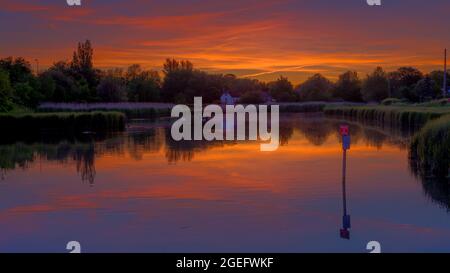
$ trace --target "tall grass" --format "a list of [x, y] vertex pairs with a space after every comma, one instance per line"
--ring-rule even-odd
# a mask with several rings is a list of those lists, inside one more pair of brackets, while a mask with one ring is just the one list
[[38, 134], [44, 131], [52, 130], [59, 133], [70, 134], [74, 134], [87, 131], [96, 132], [119, 131], [123, 131], [125, 128], [125, 115], [117, 112], [97, 112], [73, 113], [31, 113], [9, 114], [0, 114], [0, 125], [4, 136], [15, 136], [23, 134]]
[[39, 106], [37, 110], [39, 112], [49, 113], [56, 112], [91, 112], [95, 111], [110, 112], [120, 112], [125, 114], [129, 119], [146, 118], [155, 118], [159, 117], [170, 116], [170, 112], [173, 105], [164, 103], [132, 103], [124, 102], [122, 103], [44, 103]]
[[446, 180], [450, 179], [449, 175], [450, 161], [450, 107], [440, 106], [406, 105], [408, 106], [392, 105], [390, 106], [380, 105], [374, 106], [327, 106], [324, 110], [325, 114], [346, 119], [354, 120], [365, 123], [371, 123], [382, 128], [391, 127], [403, 130], [408, 129], [414, 133], [410, 145], [411, 167], [414, 173], [425, 179], [434, 178], [442, 179]]
[[[132, 119], [139, 118], [169, 117], [171, 113], [171, 110], [174, 104], [166, 103], [135, 103], [124, 102], [120, 103], [44, 103], [39, 106], [37, 110], [39, 112], [49, 113], [54, 112], [80, 112], [103, 111], [115, 111], [124, 113], [127, 117]], [[361, 105], [357, 103], [341, 102], [319, 102], [303, 102], [281, 103], [276, 103], [279, 107], [281, 113], [299, 113], [322, 112], [327, 105]], [[194, 105], [187, 105], [192, 108]]]
[[421, 176], [426, 177], [434, 176], [440, 178], [449, 178], [450, 160], [450, 115], [446, 115], [436, 120], [434, 120], [426, 124], [413, 138], [411, 142], [411, 156], [416, 164], [417, 171]]
[[322, 112], [324, 109], [326, 105], [325, 103], [294, 103], [288, 104], [290, 103], [286, 103], [284, 104], [280, 104], [279, 107], [279, 111], [282, 113], [305, 113]]
[[324, 110], [325, 114], [333, 116], [351, 119], [364, 122], [365, 121], [369, 121], [377, 125], [386, 126], [384, 125], [399, 126], [402, 128], [412, 128], [417, 129], [423, 126], [429, 121], [450, 113], [450, 108], [444, 107], [431, 107], [409, 106], [388, 106], [378, 105], [376, 106], [327, 106]]

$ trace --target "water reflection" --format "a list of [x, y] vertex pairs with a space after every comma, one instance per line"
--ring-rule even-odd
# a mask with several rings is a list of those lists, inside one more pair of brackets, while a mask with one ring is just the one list
[[344, 138], [348, 138], [351, 136], [347, 135], [344, 135], [346, 136], [342, 136], [342, 155], [343, 153], [342, 160], [342, 196], [343, 210], [342, 223], [342, 227], [340, 230], [340, 234], [341, 238], [349, 240], [350, 236], [351, 220], [347, 210], [347, 195], [346, 178], [347, 172], [346, 174], [347, 168], [347, 151], [349, 147], [347, 147], [345, 143]]
[[423, 190], [428, 197], [435, 203], [444, 208], [450, 211], [450, 177], [435, 177], [430, 175], [430, 171], [424, 166], [423, 166], [415, 156], [410, 153], [409, 156], [409, 167], [411, 172], [417, 179], [421, 181], [422, 186]]
[[[84, 136], [77, 138], [61, 140], [43, 137], [49, 141], [21, 142], [0, 145], [0, 172], [2, 181], [7, 178], [9, 171], [19, 168], [26, 169], [43, 162], [52, 162], [74, 167], [83, 182], [94, 186], [97, 174], [96, 167], [96, 159], [108, 156], [119, 158], [128, 154], [132, 160], [138, 161], [142, 160], [145, 154], [153, 154], [158, 157], [161, 152], [169, 165], [181, 162], [195, 161], [195, 156], [211, 149], [242, 144], [238, 141], [174, 141], [170, 134], [170, 120], [159, 120], [155, 122], [146, 121], [136, 122], [129, 125], [125, 133], [112, 135]], [[312, 114], [307, 115], [291, 114], [285, 114], [280, 117], [280, 146], [289, 146], [289, 142], [296, 132], [302, 135], [312, 146], [323, 146], [331, 137], [340, 142], [339, 126], [343, 121]], [[349, 122], [349, 129], [352, 134], [352, 144], [360, 143], [380, 149], [386, 144], [395, 146], [406, 151], [413, 129], [403, 130], [393, 127], [383, 127], [355, 122]], [[450, 190], [448, 184], [428, 177], [425, 172], [416, 164], [414, 159], [410, 158], [410, 170], [422, 183], [424, 192], [440, 205], [450, 208]], [[346, 205], [345, 180], [343, 183], [344, 218], [347, 218]], [[349, 226], [344, 223], [343, 229]]]
[[[156, 153], [163, 150], [168, 163], [175, 163], [179, 161], [192, 161], [196, 154], [213, 148], [239, 144], [240, 141], [175, 141], [171, 138], [169, 122], [155, 124], [151, 122], [143, 122], [130, 125], [127, 132], [122, 134], [105, 136], [93, 136], [76, 139], [55, 141], [55, 139], [44, 142], [20, 142], [0, 145], [0, 166], [3, 176], [10, 170], [17, 168], [26, 168], [40, 160], [52, 161], [64, 164], [74, 164], [83, 181], [94, 183], [96, 173], [95, 164], [95, 158], [107, 155], [121, 156], [128, 152], [135, 161], [141, 160], [144, 153]], [[284, 115], [280, 121], [280, 146], [288, 145], [295, 131], [299, 131], [313, 146], [321, 146], [331, 137], [339, 138], [337, 131], [340, 123], [336, 120], [326, 119], [321, 116], [312, 115], [307, 118], [294, 118], [290, 115]], [[349, 125], [355, 142], [362, 140], [368, 145], [381, 148], [384, 142], [402, 144], [403, 142], [391, 137], [375, 129], [363, 127], [355, 122]]]
[[[2, 231], [0, 238], [0, 251], [30, 251], [47, 247], [52, 251], [59, 251], [67, 239], [76, 238], [84, 242], [90, 251], [174, 252], [205, 251], [227, 252], [242, 251], [298, 252], [305, 251], [321, 252], [364, 251], [368, 240], [382, 240], [384, 248], [402, 251], [413, 249], [419, 251], [431, 246], [433, 250], [447, 250], [450, 234], [448, 213], [439, 206], [449, 209], [449, 188], [444, 184], [432, 179], [408, 158], [410, 134], [368, 124], [348, 122], [352, 140], [352, 147], [346, 158], [342, 158], [342, 144], [339, 128], [343, 121], [316, 115], [293, 114], [280, 116], [280, 147], [276, 152], [264, 153], [259, 151], [259, 143], [243, 141], [216, 141], [174, 142], [170, 136], [170, 121], [161, 119], [153, 122], [139, 121], [129, 124], [126, 132], [112, 135], [90, 135], [67, 139], [42, 139], [0, 144], [1, 189], [0, 220]], [[342, 170], [344, 162], [350, 168]], [[440, 206], [428, 202], [428, 197]]]

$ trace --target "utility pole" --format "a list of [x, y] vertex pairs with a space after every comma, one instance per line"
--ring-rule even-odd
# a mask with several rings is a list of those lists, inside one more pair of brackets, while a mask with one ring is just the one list
[[444, 54], [444, 66], [443, 89], [443, 96], [444, 98], [447, 97], [447, 91], [448, 93], [447, 86], [447, 49], [445, 49]]

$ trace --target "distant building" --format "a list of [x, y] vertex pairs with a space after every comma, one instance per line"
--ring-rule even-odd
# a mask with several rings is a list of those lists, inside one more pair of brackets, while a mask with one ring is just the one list
[[235, 105], [239, 99], [238, 97], [234, 97], [227, 91], [225, 91], [220, 98], [221, 104], [224, 105]]

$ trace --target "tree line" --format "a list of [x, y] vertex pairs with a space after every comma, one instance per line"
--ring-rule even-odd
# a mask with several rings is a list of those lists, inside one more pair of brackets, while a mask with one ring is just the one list
[[443, 71], [435, 71], [425, 74], [413, 67], [403, 67], [388, 73], [379, 67], [362, 79], [353, 71], [348, 71], [340, 75], [337, 81], [333, 82], [320, 74], [313, 75], [300, 85], [294, 86], [287, 78], [282, 76], [275, 81], [265, 83], [255, 79], [239, 78], [232, 74], [210, 74], [195, 68], [191, 61], [183, 60], [167, 59], [163, 66], [162, 76], [158, 71], [144, 69], [138, 64], [134, 64], [124, 69], [120, 68], [101, 70], [94, 67], [93, 62], [94, 51], [91, 42], [87, 40], [78, 44], [71, 61], [59, 61], [44, 71], [33, 73], [30, 63], [23, 58], [8, 57], [0, 60], [0, 111], [4, 112], [13, 109], [16, 105], [34, 108], [42, 101], [61, 102], [157, 102], [192, 103], [194, 96], [202, 96], [205, 103], [218, 102], [223, 92], [227, 90], [232, 96], [239, 97], [242, 103], [260, 103], [270, 101], [283, 102], [324, 101], [378, 102], [390, 97], [412, 102], [421, 102], [438, 98], [442, 95]]

